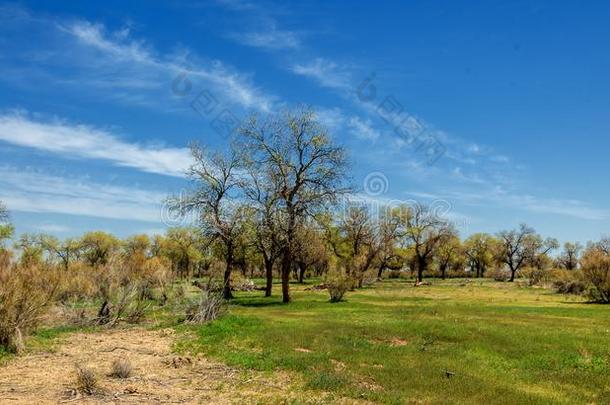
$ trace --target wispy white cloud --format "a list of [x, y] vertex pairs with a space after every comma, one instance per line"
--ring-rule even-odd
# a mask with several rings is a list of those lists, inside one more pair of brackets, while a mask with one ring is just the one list
[[12, 112], [0, 116], [0, 140], [17, 146], [31, 148], [61, 155], [65, 157], [87, 159], [99, 159], [108, 161], [118, 166], [134, 168], [146, 172], [174, 176], [184, 176], [185, 171], [192, 160], [188, 149], [145, 145], [126, 142], [116, 135], [106, 130], [80, 124], [72, 124], [56, 118], [46, 121], [37, 120], [23, 112]]
[[143, 221], [161, 223], [161, 203], [166, 197], [164, 193], [136, 188], [96, 183], [86, 178], [68, 178], [49, 175], [38, 171], [24, 170], [6, 166], [0, 168], [0, 187], [3, 191], [3, 198], [10, 210], [41, 213], [54, 213], [89, 216], [93, 217]]
[[[71, 23], [58, 25], [59, 29], [74, 38], [80, 45], [97, 51], [99, 53], [86, 55], [87, 60], [94, 66], [99, 68], [100, 58], [103, 65], [114, 67], [112, 80], [121, 80], [126, 85], [132, 88], [141, 88], [152, 80], [157, 80], [166, 84], [168, 89], [172, 78], [183, 72], [187, 72], [190, 80], [200, 80], [213, 86], [216, 93], [246, 109], [251, 109], [267, 112], [271, 110], [277, 98], [267, 94], [253, 84], [250, 75], [241, 73], [217, 60], [206, 60], [186, 50], [182, 50], [176, 54], [162, 55], [157, 52], [143, 40], [132, 39], [132, 35], [128, 29], [109, 32], [104, 25], [92, 23], [88, 21], [79, 21]], [[117, 64], [129, 64], [125, 78], [116, 69]]]
[[52, 233], [63, 233], [68, 232], [72, 230], [70, 227], [53, 223], [46, 222], [44, 223], [40, 223], [35, 225], [34, 228], [37, 232]]
[[[504, 209], [511, 209], [538, 214], [546, 214], [566, 216], [586, 220], [606, 220], [610, 219], [610, 211], [605, 209], [596, 208], [584, 201], [572, 199], [545, 198], [515, 191], [509, 191], [499, 186], [478, 186], [476, 191], [447, 191], [432, 194], [437, 198], [440, 198], [457, 203], [478, 207], [485, 206]], [[414, 193], [408, 193], [414, 195]]]
[[348, 125], [350, 129], [350, 133], [355, 136], [362, 139], [375, 140], [379, 138], [381, 134], [375, 129], [374, 129], [372, 121], [369, 119], [364, 120], [356, 116], [354, 116], [349, 119]]
[[296, 50], [300, 48], [301, 44], [301, 40], [298, 34], [291, 31], [278, 29], [274, 21], [271, 21], [264, 29], [255, 31], [238, 32], [229, 34], [228, 37], [243, 45], [275, 51], [280, 50]]
[[349, 73], [345, 69], [345, 68], [330, 60], [323, 58], [316, 58], [311, 61], [307, 62], [293, 64], [291, 67], [293, 73], [304, 76], [314, 80], [324, 87], [336, 90], [349, 90], [351, 81]]
[[227, 106], [266, 112], [272, 109], [277, 98], [255, 85], [252, 74], [241, 71], [219, 60], [196, 54], [187, 48], [176, 47], [172, 52], [161, 52], [145, 39], [137, 37], [129, 27], [112, 30], [101, 24], [86, 20], [71, 20], [31, 14], [28, 10], [15, 6], [8, 16], [0, 13], [0, 35], [24, 36], [24, 41], [17, 49], [11, 41], [0, 42], [0, 51], [4, 53], [0, 66], [0, 79], [15, 85], [31, 88], [40, 82], [48, 86], [71, 86], [78, 89], [84, 95], [93, 95], [129, 104], [171, 111], [175, 111], [185, 103], [169, 95], [172, 83], [178, 74], [187, 71], [194, 90], [205, 88]]
[[338, 106], [333, 108], [315, 108], [316, 116], [319, 122], [326, 126], [329, 130], [337, 131], [341, 129], [345, 123], [346, 118], [344, 113]]

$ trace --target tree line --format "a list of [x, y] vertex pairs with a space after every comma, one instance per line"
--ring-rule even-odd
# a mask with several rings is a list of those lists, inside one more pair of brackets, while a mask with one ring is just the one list
[[[138, 249], [148, 257], [163, 257], [177, 277], [202, 276], [214, 268], [218, 274], [224, 299], [232, 298], [234, 271], [266, 277], [265, 296], [271, 296], [274, 278], [280, 278], [283, 303], [290, 301], [290, 280], [301, 282], [309, 275], [325, 276], [330, 281], [327, 287], [342, 291], [362, 287], [383, 277], [384, 273], [411, 272], [419, 285], [426, 276], [459, 276], [480, 277], [491, 276], [511, 282], [522, 273], [535, 280], [549, 269], [583, 270], [600, 300], [608, 301], [609, 265], [608, 238], [584, 247], [578, 243], [565, 243], [560, 254], [557, 239], [542, 237], [527, 225], [495, 234], [475, 233], [462, 241], [454, 225], [425, 204], [415, 204], [383, 207], [373, 212], [367, 205], [349, 199], [355, 190], [348, 180], [349, 168], [345, 149], [334, 142], [310, 109], [299, 109], [261, 118], [254, 115], [243, 124], [227, 149], [213, 151], [196, 143], [191, 148], [194, 163], [188, 170], [189, 190], [167, 200], [168, 206], [180, 215], [194, 215], [196, 220], [192, 227], [170, 229], [165, 236], [135, 236], [122, 241], [102, 232], [91, 232], [78, 239], [59, 240], [51, 236], [24, 234], [15, 243], [22, 266], [53, 257], [66, 271], [75, 260], [93, 267], [104, 265], [120, 249]], [[6, 240], [13, 234], [3, 205], [0, 215], [4, 224], [0, 229], [0, 239]]]
[[[462, 240], [454, 225], [430, 206], [422, 204], [371, 207], [351, 197], [356, 190], [349, 184], [346, 151], [334, 142], [310, 110], [298, 110], [261, 119], [255, 116], [248, 120], [226, 150], [212, 151], [195, 143], [191, 148], [194, 161], [188, 172], [190, 182], [189, 191], [168, 198], [167, 205], [179, 215], [195, 215], [193, 226], [169, 228], [164, 235], [136, 235], [121, 239], [101, 231], [88, 232], [77, 238], [60, 239], [51, 235], [26, 233], [15, 238], [7, 207], [0, 202], [0, 347], [19, 352], [23, 345], [22, 337], [37, 326], [49, 305], [60, 305], [71, 323], [113, 326], [119, 322], [137, 322], [151, 305], [174, 306], [187, 322], [205, 321], [221, 312], [224, 300], [231, 299], [235, 290], [258, 290], [267, 297], [273, 295], [274, 281], [279, 278], [283, 303], [291, 301], [290, 283], [302, 283], [310, 277], [318, 280], [312, 288], [328, 290], [331, 302], [341, 301], [347, 291], [364, 288], [383, 278], [411, 278], [417, 287], [426, 283], [424, 277], [490, 277], [511, 283], [520, 276], [530, 284], [551, 283], [558, 292], [586, 294], [594, 301], [610, 303], [610, 237], [586, 244], [565, 243], [561, 249], [556, 239], [543, 237], [527, 225], [494, 234], [475, 233]], [[188, 286], [202, 291], [199, 302], [193, 303], [184, 289]], [[264, 287], [256, 287], [253, 278], [265, 278]]]

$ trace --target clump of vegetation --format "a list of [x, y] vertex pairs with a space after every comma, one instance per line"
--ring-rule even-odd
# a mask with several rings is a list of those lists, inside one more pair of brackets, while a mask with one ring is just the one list
[[589, 289], [589, 295], [592, 300], [604, 303], [610, 303], [610, 239], [605, 239], [597, 243], [590, 245], [587, 250], [583, 255], [581, 262], [583, 276], [587, 282], [593, 287]]
[[502, 268], [497, 268], [492, 272], [492, 276], [495, 281], [497, 281], [504, 282], [510, 280], [511, 275], [509, 271]]
[[111, 371], [110, 376], [115, 378], [124, 379], [131, 377], [133, 370], [131, 363], [126, 359], [117, 359], [113, 362]]
[[55, 267], [41, 264], [23, 266], [17, 264], [0, 268], [0, 346], [10, 352], [19, 353], [25, 349], [24, 338], [40, 324], [42, 316], [46, 311], [53, 300], [60, 284], [59, 275]]
[[226, 310], [226, 302], [222, 295], [217, 292], [206, 290], [208, 291], [203, 291], [199, 301], [188, 306], [186, 312], [186, 322], [188, 323], [199, 324], [209, 322], [214, 320], [221, 316]]
[[95, 395], [98, 391], [98, 380], [96, 375], [94, 371], [87, 367], [79, 365], [75, 365], [75, 373], [76, 387], [78, 391], [84, 394], [89, 395]]
[[347, 291], [349, 290], [352, 283], [345, 269], [334, 264], [333, 264], [327, 275], [327, 281], [326, 281], [331, 303], [334, 303], [342, 301]]
[[551, 275], [550, 275], [552, 286], [557, 293], [564, 294], [582, 295], [587, 289], [587, 285], [584, 279], [581, 271], [575, 270], [556, 269], [552, 271]]

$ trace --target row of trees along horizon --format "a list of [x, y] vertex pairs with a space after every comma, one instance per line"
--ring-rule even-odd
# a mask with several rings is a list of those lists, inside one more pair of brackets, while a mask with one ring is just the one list
[[[265, 295], [271, 297], [274, 275], [280, 275], [283, 302], [290, 302], [290, 275], [301, 283], [308, 274], [326, 277], [327, 284], [341, 296], [345, 290], [360, 288], [382, 277], [385, 270], [395, 275], [402, 270], [409, 270], [421, 284], [424, 276], [490, 276], [511, 281], [524, 272], [534, 282], [554, 267], [574, 271], [581, 268], [586, 272], [598, 300], [609, 302], [610, 264], [610, 238], [588, 243], [586, 250], [580, 243], [566, 243], [556, 258], [551, 254], [560, 247], [556, 239], [544, 239], [527, 225], [495, 234], [476, 233], [462, 241], [453, 225], [424, 204], [419, 204], [382, 209], [374, 215], [366, 206], [348, 204], [337, 210], [339, 201], [353, 191], [348, 182], [348, 166], [345, 149], [334, 143], [311, 110], [301, 109], [270, 116], [264, 119], [254, 115], [243, 125], [228, 150], [211, 152], [196, 143], [191, 146], [194, 163], [187, 172], [193, 186], [188, 191], [165, 201], [179, 215], [195, 214], [196, 227], [168, 229], [166, 236], [137, 235], [121, 241], [104, 232], [89, 232], [80, 239], [59, 240], [49, 235], [24, 234], [14, 242], [22, 267], [44, 261], [54, 261], [68, 271], [74, 262], [81, 261], [94, 268], [108, 263], [113, 254], [120, 251], [152, 257], [162, 257], [177, 277], [219, 275], [223, 298], [232, 299], [232, 273], [238, 269], [245, 275], [266, 277]], [[0, 206], [0, 244], [6, 262], [12, 257], [4, 242], [12, 237], [13, 229], [9, 223], [6, 207]]]

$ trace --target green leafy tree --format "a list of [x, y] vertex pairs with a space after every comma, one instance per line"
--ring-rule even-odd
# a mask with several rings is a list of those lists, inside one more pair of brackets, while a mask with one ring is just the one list
[[37, 234], [23, 233], [17, 240], [13, 246], [20, 252], [20, 263], [23, 267], [27, 267], [39, 265], [43, 262], [44, 248], [41, 235]]
[[0, 249], [5, 249], [5, 241], [11, 239], [14, 233], [14, 227], [10, 223], [10, 218], [6, 207], [0, 200]]
[[436, 254], [436, 261], [438, 264], [438, 268], [442, 279], [446, 279], [446, 275], [449, 270], [459, 268], [463, 263], [463, 248], [459, 237], [455, 234], [450, 232], [441, 241]]
[[83, 257], [88, 265], [95, 267], [102, 266], [107, 264], [112, 255], [119, 250], [121, 243], [119, 239], [112, 235], [101, 231], [93, 231], [85, 234], [80, 241]]
[[168, 258], [175, 273], [181, 277], [188, 277], [203, 259], [203, 254], [204, 248], [209, 244], [204, 239], [197, 229], [189, 227], [175, 227], [167, 230], [165, 238], [156, 236], [152, 249], [153, 254], [157, 255], [161, 255]]
[[44, 250], [52, 257], [56, 258], [61, 264], [63, 268], [67, 271], [72, 263], [76, 261], [79, 258], [83, 248], [81, 241], [70, 238], [62, 241], [55, 237], [50, 235], [42, 235], [41, 242]]
[[494, 255], [496, 251], [497, 243], [496, 239], [491, 235], [484, 233], [476, 233], [468, 237], [464, 242], [464, 254], [466, 255], [470, 269], [475, 272], [476, 277], [483, 277], [488, 269], [494, 262]]

